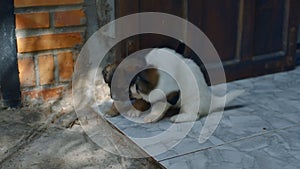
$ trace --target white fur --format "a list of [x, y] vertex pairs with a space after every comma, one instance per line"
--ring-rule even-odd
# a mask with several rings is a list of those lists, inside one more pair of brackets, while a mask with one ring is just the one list
[[[243, 90], [237, 90], [229, 93], [222, 97], [214, 96], [211, 92], [205, 81], [203, 74], [197, 64], [190, 59], [184, 58], [173, 50], [166, 48], [160, 48], [158, 49], [154, 49], [146, 55], [146, 63], [162, 70], [159, 70], [159, 83], [154, 91], [161, 90], [164, 94], [160, 92], [151, 92], [147, 95], [142, 94], [138, 95], [135, 90], [135, 85], [132, 89], [135, 97], [143, 99], [151, 103], [152, 106], [151, 113], [145, 117], [144, 122], [155, 122], [162, 118], [167, 109], [172, 105], [168, 104], [162, 104], [162, 100], [164, 100], [166, 95], [172, 92], [180, 90], [180, 100], [177, 102], [182, 104], [175, 106], [180, 106], [180, 113], [170, 118], [171, 122], [182, 122], [193, 121], [197, 119], [201, 116], [206, 115], [210, 112], [224, 108], [224, 104], [227, 104], [235, 98], [243, 93]], [[194, 90], [199, 89], [199, 94]], [[213, 107], [210, 108], [211, 102]]]

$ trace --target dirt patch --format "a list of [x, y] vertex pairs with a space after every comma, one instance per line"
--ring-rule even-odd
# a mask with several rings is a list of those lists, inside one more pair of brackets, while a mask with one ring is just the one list
[[66, 91], [60, 99], [54, 102], [43, 104], [30, 104], [19, 109], [10, 109], [0, 108], [0, 168], [6, 169], [21, 168], [112, 168], [116, 169], [131, 168], [152, 169], [161, 168], [158, 164], [150, 159], [132, 159], [124, 158], [114, 154], [105, 151], [90, 140], [88, 136], [86, 135], [77, 121], [77, 117], [72, 105], [72, 94], [71, 89]]

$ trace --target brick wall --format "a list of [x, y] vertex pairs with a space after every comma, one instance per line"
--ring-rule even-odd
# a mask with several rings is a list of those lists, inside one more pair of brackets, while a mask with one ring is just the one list
[[16, 28], [17, 45], [19, 73], [23, 100], [39, 99], [43, 101], [58, 98], [61, 94], [63, 90], [71, 81], [75, 59], [79, 52], [85, 40], [86, 24], [86, 15], [83, 7], [84, 0], [14, 0]]

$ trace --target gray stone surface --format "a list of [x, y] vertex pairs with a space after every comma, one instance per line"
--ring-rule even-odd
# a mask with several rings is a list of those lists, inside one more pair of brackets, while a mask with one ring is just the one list
[[160, 161], [166, 168], [183, 169], [181, 168], [192, 169], [204, 168], [215, 169], [226, 168], [261, 169], [295, 169], [300, 168], [300, 125], [296, 125], [285, 129], [278, 130], [257, 136], [248, 138], [224, 145], [215, 147], [208, 149], [166, 160]]
[[[89, 137], [85, 133], [79, 124], [74, 119], [75, 112], [71, 110], [70, 112], [64, 110], [70, 110], [68, 105], [64, 105], [61, 101], [60, 104], [56, 104], [52, 107], [52, 112], [49, 107], [41, 107], [37, 108], [31, 107], [19, 109], [0, 109], [0, 169], [14, 169], [18, 168], [31, 169], [71, 169], [76, 168], [80, 169], [87, 168], [92, 169], [96, 168], [103, 169], [134, 169], [138, 168], [147, 169], [154, 169], [163, 168], [150, 158], [131, 159], [122, 157], [118, 155], [107, 152], [103, 149], [91, 141]], [[57, 112], [53, 111], [54, 106]]]
[[[182, 128], [187, 127], [189, 123], [178, 124], [174, 125], [166, 118], [158, 123], [150, 124], [142, 124], [128, 120], [121, 116], [108, 119], [133, 141], [139, 145], [150, 154], [160, 151], [164, 153], [154, 155], [155, 159], [167, 168], [173, 169], [216, 168], [262, 168], [266, 169], [281, 168], [300, 168], [300, 96], [300, 68], [295, 69], [297, 70], [233, 82], [228, 84], [228, 89], [246, 89], [247, 93], [233, 102], [230, 106], [236, 106], [225, 111], [218, 127], [212, 136], [205, 142], [201, 144], [197, 141], [206, 117], [199, 120], [194, 124], [191, 130], [183, 140], [177, 139], [182, 133]], [[6, 169], [19, 168], [115, 168], [146, 168], [162, 168], [149, 159], [129, 159], [107, 152], [93, 143], [78, 124], [74, 122], [75, 118], [70, 106], [66, 103], [54, 105], [52, 111], [46, 107], [40, 109], [31, 107], [18, 110], [10, 110], [4, 109], [0, 110], [0, 168]], [[147, 138], [156, 136], [162, 133], [166, 134], [163, 142], [147, 142]], [[171, 144], [176, 144], [173, 148], [168, 148]], [[172, 126], [174, 130], [166, 131]], [[146, 138], [143, 143], [142, 138]]]
[[17, 151], [18, 147], [26, 142], [26, 140], [31, 139], [27, 137], [34, 135], [33, 133], [37, 131], [42, 124], [46, 121], [47, 111], [43, 114], [39, 113], [39, 109], [25, 108], [21, 110], [13, 109], [6, 109], [0, 110], [0, 161], [1, 161], [16, 151]]
[[53, 126], [51, 127], [37, 139], [25, 146], [10, 158], [3, 162], [0, 168], [6, 169], [25, 168], [35, 169], [52, 168], [58, 169], [62, 168], [67, 169], [71, 169], [76, 168], [81, 169], [85, 168], [114, 169], [133, 168], [131, 169], [142, 168], [146, 169], [151, 168], [159, 168], [146, 159], [129, 159], [118, 156], [105, 151], [90, 141], [87, 135], [85, 135], [82, 129], [79, 125], [75, 125], [72, 129], [66, 129]]
[[[169, 122], [167, 118], [157, 123], [151, 124], [143, 124], [138, 122], [143, 118], [128, 119], [121, 116], [107, 119], [145, 150], [149, 154], [168, 168], [172, 169], [193, 168], [295, 168], [299, 168], [300, 162], [299, 158], [300, 150], [300, 145], [295, 142], [300, 142], [299, 136], [300, 131], [298, 126], [300, 122], [300, 66], [292, 71], [269, 75], [237, 81], [228, 84], [228, 90], [239, 89], [246, 89], [246, 94], [235, 100], [231, 104], [232, 108], [225, 111], [218, 127], [212, 136], [205, 143], [199, 143], [198, 138], [206, 117], [196, 121], [191, 130], [183, 140], [178, 140], [175, 136], [182, 133], [173, 131], [165, 135], [167, 141], [145, 144], [146, 141], [138, 138], [145, 138], [147, 139], [166, 132], [170, 127], [174, 125], [178, 127], [178, 131], [185, 126], [181, 124], [173, 124]], [[169, 148], [167, 144], [171, 144], [179, 142], [176, 146]], [[159, 151], [163, 152], [160, 154], [155, 154]]]

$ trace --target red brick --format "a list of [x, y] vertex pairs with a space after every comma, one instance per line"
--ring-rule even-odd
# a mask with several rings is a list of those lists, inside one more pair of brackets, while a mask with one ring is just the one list
[[39, 81], [40, 85], [53, 84], [54, 82], [55, 77], [54, 74], [54, 67], [55, 69], [54, 63], [54, 59], [52, 55], [40, 55], [39, 57], [38, 55], [38, 59], [39, 77]]
[[35, 86], [36, 84], [36, 79], [34, 66], [34, 62], [33, 58], [26, 58], [22, 59], [19, 59], [18, 61], [18, 65], [19, 73], [20, 83], [22, 87], [28, 87]]
[[70, 52], [64, 52], [58, 53], [57, 58], [58, 56], [59, 73], [59, 80], [62, 81], [70, 81], [72, 77], [73, 74], [74, 66], [73, 54], [70, 50]]
[[56, 12], [54, 15], [55, 21], [54, 26], [55, 24], [55, 27], [74, 26], [82, 25], [85, 24], [86, 20], [84, 11], [82, 10], [74, 10], [70, 11], [66, 11]]
[[20, 38], [17, 38], [17, 44], [18, 52], [22, 53], [27, 52], [40, 51], [44, 50], [57, 49], [66, 48], [70, 48], [74, 47], [83, 43], [83, 39], [81, 33], [77, 32], [78, 33], [71, 33], [53, 34], [36, 36]]
[[16, 8], [20, 7], [24, 7], [41, 6], [49, 6], [64, 5], [79, 4], [83, 3], [84, 0], [14, 0], [14, 5]]
[[49, 17], [49, 13], [45, 12], [41, 12], [43, 13], [30, 13], [20, 14], [16, 14], [16, 29], [23, 29], [40, 28], [49, 28], [50, 26]]
[[48, 89], [41, 89], [26, 91], [22, 91], [22, 98], [24, 101], [25, 97], [27, 99], [42, 99], [44, 101], [53, 100], [57, 99], [61, 96], [64, 89], [64, 87], [63, 86], [60, 86], [56, 87]]

